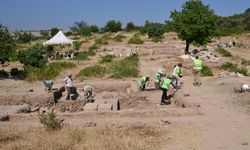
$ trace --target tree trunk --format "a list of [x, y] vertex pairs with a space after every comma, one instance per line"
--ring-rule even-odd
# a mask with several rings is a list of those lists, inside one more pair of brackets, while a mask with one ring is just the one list
[[185, 55], [189, 53], [189, 49], [190, 41], [189, 43], [186, 39], [186, 46], [185, 51]]

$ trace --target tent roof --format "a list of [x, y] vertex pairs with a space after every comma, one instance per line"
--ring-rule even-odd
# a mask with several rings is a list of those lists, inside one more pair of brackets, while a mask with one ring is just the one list
[[62, 31], [59, 31], [56, 35], [49, 40], [43, 43], [43, 45], [49, 45], [64, 44], [69, 44], [73, 45], [74, 40], [72, 40], [65, 36]]

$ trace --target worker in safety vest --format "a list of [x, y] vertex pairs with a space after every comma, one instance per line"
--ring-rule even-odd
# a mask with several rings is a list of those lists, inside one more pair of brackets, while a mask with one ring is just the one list
[[173, 78], [173, 82], [177, 88], [180, 88], [180, 82], [181, 84], [180, 78], [182, 78], [183, 74], [182, 73], [181, 66], [182, 68], [182, 63], [177, 63], [179, 64], [175, 65], [172, 73]]
[[86, 86], [85, 85], [83, 89], [84, 95], [84, 97], [87, 102], [92, 102], [90, 103], [94, 102], [93, 95], [92, 97], [93, 93], [93, 90], [91, 86], [87, 85]]
[[161, 103], [159, 104], [163, 105], [170, 104], [170, 99], [168, 97], [167, 92], [170, 88], [171, 84], [176, 90], [176, 86], [172, 83], [173, 78], [172, 75], [168, 75], [167, 78], [163, 78], [162, 82], [161, 83], [161, 87], [163, 94], [162, 92]]
[[158, 90], [160, 89], [160, 83], [162, 79], [162, 76], [163, 74], [161, 69], [160, 69], [156, 72], [154, 80], [155, 85], [155, 89]]
[[200, 86], [201, 84], [200, 78], [202, 67], [202, 60], [200, 60], [198, 56], [196, 56], [194, 62], [194, 69], [193, 67], [194, 71], [194, 81], [193, 85], [196, 86], [196, 85]]
[[144, 91], [146, 87], [147, 85], [148, 87], [149, 81], [149, 77], [147, 76], [142, 76], [138, 81], [138, 83], [140, 91]]

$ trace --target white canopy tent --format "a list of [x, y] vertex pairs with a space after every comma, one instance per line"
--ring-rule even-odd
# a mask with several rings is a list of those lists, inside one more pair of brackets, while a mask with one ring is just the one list
[[62, 31], [59, 31], [56, 35], [49, 40], [43, 43], [43, 45], [50, 45], [65, 44], [69, 44], [73, 45], [74, 40], [72, 40], [65, 36]]

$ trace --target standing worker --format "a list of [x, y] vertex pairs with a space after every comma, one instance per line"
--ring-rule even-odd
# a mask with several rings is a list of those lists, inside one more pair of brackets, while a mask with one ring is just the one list
[[156, 72], [154, 81], [155, 83], [155, 89], [158, 90], [160, 89], [160, 83], [162, 79], [162, 76], [163, 74], [161, 69], [160, 69]]
[[173, 79], [174, 78], [170, 75], [168, 75], [167, 78], [163, 78], [161, 85], [162, 93], [163, 91], [161, 99], [161, 105], [163, 105], [170, 104], [170, 100], [168, 99], [167, 92], [169, 89], [171, 84], [176, 90], [176, 86], [172, 83]]
[[70, 74], [68, 74], [66, 78], [63, 80], [65, 84], [67, 92], [66, 99], [66, 100], [70, 100], [71, 99], [70, 96], [71, 92], [72, 94], [73, 82], [72, 75]]
[[194, 81], [193, 85], [196, 86], [196, 85], [200, 86], [201, 84], [200, 78], [202, 67], [202, 60], [200, 60], [198, 56], [196, 56], [194, 62], [194, 69], [193, 67], [194, 71]]
[[179, 64], [175, 65], [172, 73], [173, 78], [173, 82], [174, 82], [176, 87], [179, 89], [180, 87], [180, 77], [181, 79], [183, 75], [182, 74], [182, 69], [181, 71], [182, 63], [177, 63]]
[[142, 76], [138, 81], [139, 86], [140, 90], [141, 91], [145, 91], [146, 86], [148, 86], [149, 82], [149, 77], [147, 76]]
[[93, 90], [91, 86], [87, 85], [83, 87], [85, 88], [83, 89], [84, 93], [84, 97], [87, 103], [88, 102], [93, 103], [94, 101], [92, 94], [93, 96]]

